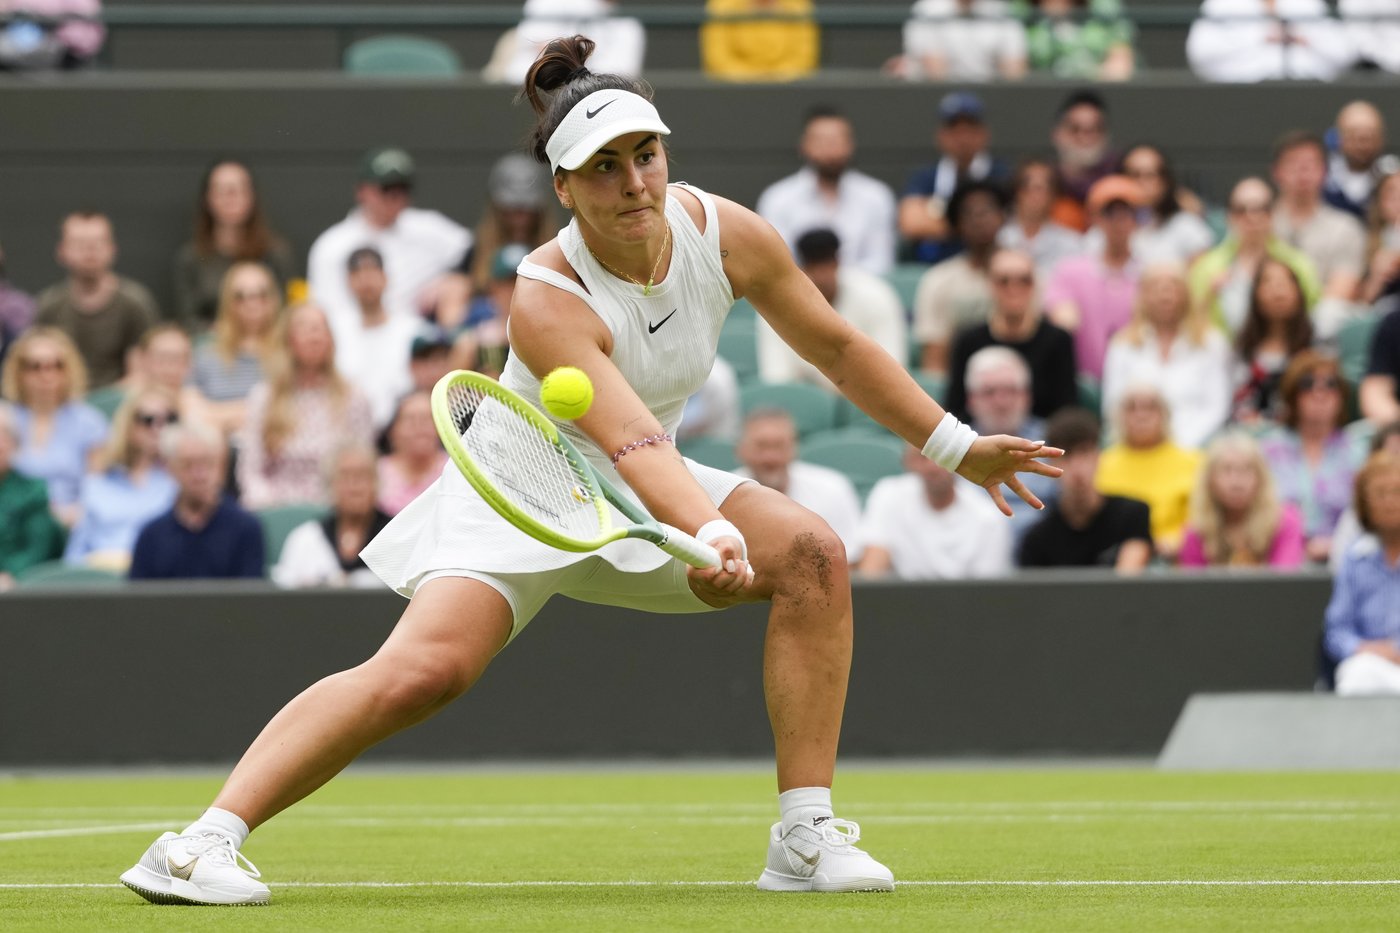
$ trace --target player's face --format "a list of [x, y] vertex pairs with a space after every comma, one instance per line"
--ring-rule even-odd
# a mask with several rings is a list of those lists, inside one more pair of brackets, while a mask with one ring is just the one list
[[565, 207], [572, 209], [582, 225], [592, 228], [604, 237], [636, 244], [663, 233], [668, 168], [665, 151], [657, 135], [648, 131], [622, 135], [609, 142], [576, 170], [557, 173], [555, 177], [556, 193]]

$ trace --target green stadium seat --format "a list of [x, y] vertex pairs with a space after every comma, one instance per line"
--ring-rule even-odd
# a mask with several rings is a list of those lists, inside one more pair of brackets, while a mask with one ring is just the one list
[[343, 62], [345, 71], [360, 75], [436, 76], [455, 75], [461, 71], [461, 64], [455, 52], [447, 45], [437, 40], [411, 35], [390, 34], [371, 37], [354, 42], [345, 51]]
[[52, 560], [33, 565], [17, 575], [17, 584], [22, 588], [82, 588], [115, 587], [123, 585], [126, 579], [116, 571], [78, 565], [70, 565], [61, 560]]
[[1080, 374], [1077, 379], [1078, 401], [1081, 406], [1097, 415], [1102, 415], [1102, 393], [1100, 384], [1091, 376], [1084, 374]]
[[1342, 374], [1355, 387], [1365, 374], [1369, 361], [1370, 348], [1375, 330], [1379, 322], [1379, 317], [1373, 314], [1347, 321], [1337, 333], [1338, 351]]
[[947, 385], [947, 379], [945, 375], [931, 373], [916, 369], [911, 371], [911, 375], [921, 388], [932, 398], [942, 404], [946, 397]]
[[741, 385], [752, 382], [758, 378], [758, 356], [755, 318], [731, 312], [724, 322], [718, 341], [718, 355], [726, 360], [734, 369]]
[[325, 506], [310, 504], [295, 504], [258, 510], [256, 514], [262, 526], [265, 551], [265, 565], [269, 568], [277, 562], [286, 539], [293, 529], [307, 521], [319, 519], [328, 513]]
[[110, 422], [126, 397], [126, 389], [116, 385], [111, 385], [88, 392], [83, 401], [100, 411], [106, 418]]
[[900, 263], [886, 275], [886, 279], [899, 296], [907, 316], [912, 314], [917, 287], [920, 280], [931, 266], [923, 263]]
[[738, 465], [734, 442], [712, 438], [694, 438], [681, 441], [678, 446], [683, 455], [702, 464], [726, 471], [735, 469]]
[[756, 320], [758, 315], [754, 306], [747, 299], [739, 298], [731, 307], [726, 320], [733, 319], [746, 320], [752, 322]]
[[888, 429], [872, 418], [853, 402], [843, 396], [838, 396], [837, 401], [836, 428], [840, 430], [859, 431], [871, 436], [892, 436]]
[[797, 383], [764, 384], [758, 383], [741, 388], [741, 407], [745, 414], [756, 408], [773, 407], [784, 409], [792, 415], [800, 437], [805, 437], [815, 432], [834, 428], [836, 424], [837, 398], [833, 393], [815, 386]]
[[1376, 424], [1364, 418], [1353, 421], [1343, 428], [1344, 436], [1353, 453], [1357, 463], [1361, 463], [1369, 456], [1371, 442], [1376, 430]]
[[879, 479], [904, 472], [902, 461], [907, 445], [894, 436], [880, 437], [860, 429], [837, 429], [817, 433], [803, 440], [800, 452], [800, 460], [840, 471], [850, 479], [864, 501], [870, 490]]

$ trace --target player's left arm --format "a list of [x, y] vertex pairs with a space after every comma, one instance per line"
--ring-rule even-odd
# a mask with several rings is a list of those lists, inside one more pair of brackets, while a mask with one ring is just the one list
[[[878, 344], [836, 313], [794, 261], [788, 248], [771, 226], [743, 206], [717, 198], [725, 269], [737, 297], [747, 297], [767, 322], [798, 354], [818, 368], [849, 400], [920, 450], [947, 413], [925, 393], [902, 366]], [[1060, 470], [1034, 458], [1059, 456], [1061, 452], [1040, 442], [1002, 435], [977, 438], [958, 467], [957, 473], [987, 489], [1004, 513], [1010, 514], [999, 487], [1004, 483], [1029, 503], [1039, 506], [1039, 501], [1016, 476], [1016, 472], [1032, 472], [1058, 477]]]

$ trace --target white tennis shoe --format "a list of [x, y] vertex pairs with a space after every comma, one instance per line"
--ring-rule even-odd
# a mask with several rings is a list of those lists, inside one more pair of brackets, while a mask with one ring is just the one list
[[798, 823], [784, 836], [781, 823], [775, 823], [771, 830], [766, 867], [757, 882], [759, 890], [785, 892], [831, 892], [894, 891], [893, 873], [854, 844], [860, 839], [860, 829], [856, 822], [832, 818], [820, 818], [814, 823]]
[[167, 831], [153, 843], [137, 864], [120, 876], [121, 882], [145, 899], [157, 904], [232, 905], [266, 905], [270, 897], [269, 887], [257, 880], [260, 874], [254, 865], [237, 850], [232, 839], [221, 834], [181, 835]]

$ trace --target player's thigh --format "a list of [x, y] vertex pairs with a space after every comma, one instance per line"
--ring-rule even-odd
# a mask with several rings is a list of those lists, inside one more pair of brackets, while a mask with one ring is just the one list
[[400, 620], [370, 663], [408, 671], [418, 671], [446, 680], [458, 682], [463, 690], [476, 680], [511, 636], [514, 616], [511, 605], [502, 593], [482, 580], [463, 577], [439, 577], [422, 584], [415, 592]]
[[755, 572], [755, 581], [748, 589], [753, 597], [767, 598], [791, 585], [807, 586], [815, 584], [832, 594], [849, 591], [849, 574], [844, 544], [824, 519], [780, 493], [757, 483], [746, 483], [737, 487], [720, 506], [721, 513], [738, 528], [745, 537], [750, 563]]

